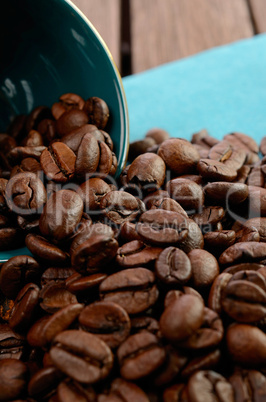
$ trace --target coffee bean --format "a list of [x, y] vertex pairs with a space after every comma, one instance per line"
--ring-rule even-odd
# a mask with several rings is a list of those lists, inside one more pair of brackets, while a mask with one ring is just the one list
[[88, 123], [88, 117], [86, 113], [84, 111], [77, 109], [74, 108], [66, 111], [57, 119], [56, 124], [56, 130], [60, 137], [61, 137], [69, 133], [74, 129]]
[[60, 182], [64, 183], [72, 179], [74, 175], [75, 171], [75, 167], [76, 157], [73, 151], [62, 142], [54, 142], [47, 148], [42, 152], [40, 159], [41, 166], [48, 179], [52, 180], [56, 182]]
[[104, 129], [106, 126], [108, 122], [109, 118], [109, 110], [108, 106], [104, 100], [98, 97], [89, 97], [91, 98], [87, 99], [84, 105], [83, 109], [87, 114], [89, 118], [89, 123], [92, 124], [96, 125], [99, 129]]
[[260, 367], [265, 365], [266, 353], [266, 336], [264, 332], [257, 327], [245, 324], [232, 324], [228, 329], [226, 335], [226, 339], [228, 351], [232, 360], [238, 364], [250, 367]]
[[165, 172], [166, 168], [163, 159], [159, 156], [155, 154], [151, 153], [146, 153], [139, 156], [133, 161], [128, 170], [127, 175], [127, 182], [138, 185], [138, 186], [145, 191], [153, 191], [161, 187], [164, 181], [165, 177]]
[[226, 286], [223, 293], [222, 306], [225, 312], [236, 321], [249, 323], [256, 322], [264, 318], [266, 314], [266, 282], [263, 276], [258, 272], [250, 270], [251, 271], [241, 271], [237, 272], [231, 277]]
[[35, 257], [57, 264], [61, 264], [66, 262], [68, 258], [68, 255], [58, 247], [53, 244], [48, 242], [44, 237], [38, 235], [30, 234], [30, 233], [26, 236], [25, 243], [28, 248]]
[[0, 272], [0, 288], [4, 295], [9, 298], [14, 299], [17, 295], [19, 291], [23, 288], [25, 284], [36, 281], [40, 278], [41, 272], [41, 268], [37, 261], [32, 257], [25, 255], [19, 255], [11, 258], [6, 262], [2, 265]]
[[160, 246], [174, 245], [183, 241], [187, 237], [188, 233], [188, 223], [186, 218], [182, 215], [176, 212], [169, 211], [165, 210], [150, 210], [145, 212], [141, 215], [136, 227], [137, 232], [145, 242], [155, 245]]
[[117, 250], [116, 262], [122, 267], [126, 268], [144, 266], [148, 265], [154, 262], [158, 257], [162, 250], [161, 248], [157, 247], [153, 247], [145, 245], [142, 241], [134, 240], [125, 244]]
[[162, 364], [166, 357], [164, 348], [159, 343], [157, 337], [149, 332], [143, 331], [139, 333], [131, 336], [121, 344], [117, 351], [117, 355], [120, 367], [120, 372], [123, 378], [127, 380], [136, 380], [146, 376], [154, 371]]
[[8, 206], [11, 210], [20, 215], [29, 215], [40, 214], [44, 205], [46, 202], [46, 191], [44, 186], [42, 182], [35, 174], [31, 173], [19, 173], [9, 180], [5, 190], [5, 198]]
[[110, 301], [120, 305], [130, 314], [136, 314], [145, 311], [155, 303], [158, 297], [158, 290], [155, 281], [155, 277], [153, 273], [147, 269], [143, 268], [131, 268], [113, 274], [107, 277], [101, 284], [99, 288], [101, 300]]
[[164, 337], [170, 341], [178, 341], [186, 339], [188, 337], [202, 325], [204, 318], [204, 305], [197, 296], [186, 294], [179, 292], [179, 297], [168, 305], [161, 316], [160, 321], [160, 329]]
[[33, 318], [37, 308], [39, 300], [39, 290], [38, 286], [32, 283], [29, 283], [22, 288], [15, 299], [14, 304], [9, 321], [10, 328], [19, 333], [24, 332], [28, 329], [29, 325]]
[[85, 307], [79, 316], [79, 322], [82, 329], [95, 335], [104, 341], [112, 349], [117, 348], [128, 336], [130, 332], [130, 320], [127, 313], [120, 305], [110, 302], [101, 301], [93, 303]]
[[188, 394], [190, 399], [196, 402], [201, 402], [209, 400], [218, 400], [222, 402], [234, 402], [234, 394], [233, 389], [230, 383], [221, 375], [213, 371], [198, 371], [189, 378], [188, 385]]
[[54, 365], [71, 378], [82, 383], [91, 384], [103, 379], [108, 375], [113, 365], [113, 356], [111, 351], [107, 344], [96, 336], [82, 331], [74, 330], [68, 330], [62, 332], [55, 337], [49, 353]]
[[40, 219], [40, 229], [42, 234], [51, 238], [57, 241], [61, 240], [72, 234], [75, 228], [80, 221], [82, 216], [83, 208], [83, 204], [82, 200], [79, 195], [75, 192], [70, 190], [61, 190], [50, 196], [50, 197], [45, 205], [42, 213]]
[[177, 248], [173, 247], [169, 247], [162, 251], [156, 261], [155, 268], [155, 272], [157, 276], [163, 283], [170, 284], [185, 284], [191, 278], [192, 274], [192, 270], [190, 261], [187, 255], [181, 250]]
[[191, 265], [192, 273], [192, 279], [194, 286], [196, 289], [209, 286], [213, 283], [214, 279], [219, 275], [219, 267], [218, 262], [214, 256], [206, 250], [194, 249], [188, 253], [188, 257], [190, 261]]
[[158, 151], [158, 155], [163, 159], [168, 169], [169, 169], [176, 175], [180, 175], [195, 172], [197, 164], [199, 160], [199, 156], [198, 152], [194, 146], [187, 141], [180, 139], [171, 138], [164, 141], [160, 146]]
[[26, 364], [19, 360], [9, 359], [5, 359], [0, 361], [0, 385], [1, 393], [0, 400], [3, 401], [14, 400], [22, 396], [23, 392], [26, 388], [27, 378], [27, 368]]

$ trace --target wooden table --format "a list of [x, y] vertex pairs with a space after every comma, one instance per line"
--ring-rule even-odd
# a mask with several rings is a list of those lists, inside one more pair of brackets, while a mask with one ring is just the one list
[[107, 44], [119, 69], [122, 76], [140, 72], [153, 67], [194, 54], [203, 50], [235, 41], [243, 38], [247, 38], [266, 31], [266, 0], [72, 0], [95, 26]]

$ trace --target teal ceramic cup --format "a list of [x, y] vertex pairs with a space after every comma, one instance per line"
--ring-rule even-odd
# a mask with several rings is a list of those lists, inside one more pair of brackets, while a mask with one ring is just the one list
[[[0, 132], [4, 132], [14, 116], [19, 114], [28, 113], [35, 107], [40, 105], [51, 106], [62, 94], [70, 92], [77, 93], [85, 99], [94, 96], [104, 99], [110, 110], [110, 123], [108, 132], [112, 138], [118, 162], [117, 178], [125, 165], [128, 153], [129, 139], [129, 127], [127, 105], [121, 78], [110, 53], [102, 38], [86, 17], [69, 0], [9, 0], [1, 3], [0, 25]], [[28, 253], [27, 248], [8, 252], [0, 252], [0, 262], [20, 253]]]

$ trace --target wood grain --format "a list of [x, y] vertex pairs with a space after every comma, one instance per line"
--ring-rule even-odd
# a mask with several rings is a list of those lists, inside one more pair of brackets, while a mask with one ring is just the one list
[[266, 1], [264, 0], [249, 0], [252, 13], [254, 21], [255, 28], [257, 33], [261, 33], [266, 31]]
[[121, 0], [71, 0], [85, 15], [92, 23], [98, 31], [103, 39], [106, 43], [109, 49], [118, 68], [120, 68], [120, 20], [121, 22], [120, 8]]
[[131, 42], [132, 72], [135, 73], [154, 67], [160, 64], [184, 57], [212, 47], [224, 44], [253, 35], [253, 29], [246, 0], [150, 0], [131, 0], [130, 5], [131, 31]]

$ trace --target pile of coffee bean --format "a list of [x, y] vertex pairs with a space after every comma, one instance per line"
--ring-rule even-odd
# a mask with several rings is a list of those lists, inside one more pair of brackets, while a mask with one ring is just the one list
[[258, 146], [252, 137], [242, 133], [229, 133], [219, 142], [205, 130], [193, 134], [190, 142], [181, 138], [171, 138], [168, 132], [159, 128], [150, 129], [144, 139], [130, 144], [129, 162], [118, 179], [114, 180], [117, 163], [108, 129], [109, 108], [101, 98], [90, 98], [86, 101], [74, 94], [65, 94], [51, 108], [37, 107], [27, 116], [18, 116], [5, 134], [0, 134], [0, 246], [2, 250], [25, 244], [33, 255], [16, 255], [0, 265], [0, 401], [99, 402], [187, 402], [216, 402], [265, 401], [266, 395], [266, 168], [266, 136]]

